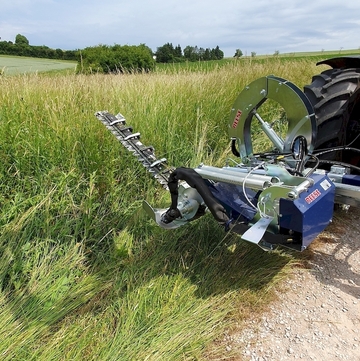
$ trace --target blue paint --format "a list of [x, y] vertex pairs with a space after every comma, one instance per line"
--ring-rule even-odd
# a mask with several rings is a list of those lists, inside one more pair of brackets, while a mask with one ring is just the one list
[[[242, 187], [237, 185], [226, 183], [221, 182], [213, 183], [208, 182], [209, 188], [213, 195], [223, 206], [227, 212], [227, 215], [231, 218], [241, 221], [250, 222], [254, 217], [257, 211], [252, 207], [249, 204], [244, 195]], [[256, 192], [250, 189], [245, 188], [246, 194], [254, 206], [257, 206]]]
[[320, 232], [322, 232], [331, 221], [333, 213], [335, 192], [335, 186], [326, 175], [319, 175], [315, 174], [310, 177], [314, 180], [314, 184], [305, 192], [301, 193], [299, 198], [293, 201], [286, 199], [280, 199], [280, 215], [279, 223], [281, 228], [296, 231], [302, 234], [302, 249], [307, 248], [310, 243], [315, 239]]

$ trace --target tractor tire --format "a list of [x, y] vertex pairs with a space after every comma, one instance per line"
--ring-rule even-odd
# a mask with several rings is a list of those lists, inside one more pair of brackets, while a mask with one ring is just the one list
[[[327, 70], [318, 75], [314, 76], [311, 84], [304, 87], [304, 92], [311, 103], [314, 109], [317, 127], [317, 131], [314, 149], [314, 154], [319, 149], [333, 148], [350, 145], [354, 148], [360, 149], [360, 136], [357, 138], [360, 133], [360, 68], [336, 68]], [[352, 151], [336, 151], [319, 156], [322, 160], [338, 161], [348, 163], [356, 166], [360, 166], [360, 153]], [[324, 168], [331, 167], [326, 165]]]

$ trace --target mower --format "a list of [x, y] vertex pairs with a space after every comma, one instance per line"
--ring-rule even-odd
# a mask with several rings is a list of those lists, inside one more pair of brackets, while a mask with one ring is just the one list
[[[134, 133], [122, 114], [113, 115], [107, 111], [99, 111], [94, 114], [128, 151], [132, 152], [143, 165], [171, 195], [171, 206], [166, 209], [154, 208], [144, 200], [143, 206], [148, 215], [163, 229], [174, 229], [200, 218], [209, 211], [224, 231], [237, 233], [243, 240], [256, 244], [265, 250], [271, 250], [280, 245], [299, 251], [305, 250], [310, 244], [331, 222], [335, 206], [360, 208], [360, 56], [348, 56], [329, 59], [318, 63], [328, 65], [332, 68], [313, 77], [311, 84], [304, 87], [304, 92], [288, 80], [272, 75], [266, 76], [253, 81], [242, 90], [235, 101], [229, 116], [228, 129], [232, 153], [236, 160], [227, 161], [222, 168], [201, 164], [195, 168], [173, 168], [168, 166], [165, 158], [157, 159], [153, 147], [145, 146], [140, 140], [140, 133]], [[274, 124], [263, 118], [260, 110], [268, 100], [279, 105], [283, 110], [286, 121], [285, 131], [279, 133]], [[271, 145], [271, 151], [254, 152], [251, 126], [255, 124], [264, 132]]]

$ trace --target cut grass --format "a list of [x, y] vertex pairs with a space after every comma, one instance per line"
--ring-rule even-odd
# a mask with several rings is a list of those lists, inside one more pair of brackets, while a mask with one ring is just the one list
[[0, 73], [7, 75], [12, 75], [28, 73], [39, 72], [55, 72], [67, 70], [75, 71], [76, 67], [76, 62], [67, 61], [61, 60], [37, 58], [24, 57], [16, 56], [10, 56], [0, 55]]
[[5, 360], [183, 360], [223, 359], [224, 350], [213, 341], [236, 322], [240, 323], [251, 312], [259, 312], [271, 298], [271, 291], [278, 281], [287, 275], [298, 256], [280, 251], [268, 253], [223, 231], [209, 215], [186, 227], [169, 232], [157, 227], [141, 210], [141, 201], [146, 199], [155, 205], [167, 206], [169, 198], [139, 164], [94, 117], [95, 111], [107, 109], [115, 114], [119, 110], [142, 136], [143, 143], [155, 145], [158, 157], [165, 156], [173, 166], [196, 166], [200, 162], [221, 166], [229, 155], [229, 140], [227, 134], [227, 119], [233, 102], [243, 87], [256, 78], [272, 73], [291, 80], [300, 86], [309, 82], [312, 75], [320, 72], [313, 63], [305, 60], [289, 62], [279, 60], [268, 62], [233, 62], [209, 72], [192, 72], [116, 75], [54, 75], [28, 74], [12, 77], [0, 77], [0, 152], [2, 161], [0, 165], [0, 300], [1, 358]]

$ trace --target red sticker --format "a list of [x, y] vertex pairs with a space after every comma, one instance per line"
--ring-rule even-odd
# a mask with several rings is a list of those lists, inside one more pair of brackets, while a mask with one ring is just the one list
[[305, 201], [309, 204], [311, 203], [321, 195], [321, 192], [317, 189], [316, 188], [313, 192], [306, 197], [305, 196]]
[[236, 128], [239, 122], [240, 118], [242, 114], [242, 112], [239, 108], [238, 110], [235, 117], [234, 121], [232, 125], [233, 128]]

